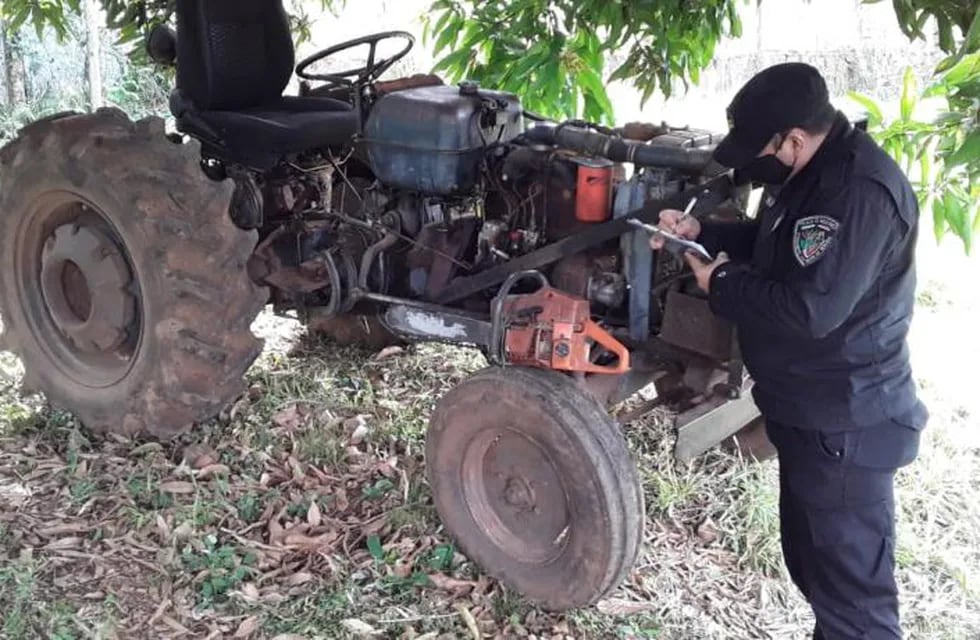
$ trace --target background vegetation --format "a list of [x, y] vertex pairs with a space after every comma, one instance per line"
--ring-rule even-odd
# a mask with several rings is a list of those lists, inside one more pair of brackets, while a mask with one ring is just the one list
[[[22, 369], [10, 354], [0, 354], [0, 631], [2, 640], [108, 638], [402, 638], [419, 640], [508, 637], [688, 640], [804, 637], [813, 620], [782, 570], [777, 538], [775, 464], [748, 461], [719, 448], [686, 465], [673, 464], [671, 416], [661, 412], [624, 426], [639, 465], [650, 516], [642, 559], [620, 591], [596, 608], [560, 617], [540, 612], [484, 575], [453, 547], [439, 526], [422, 472], [422, 444], [427, 418], [436, 399], [483, 362], [470, 351], [432, 347], [371, 354], [301, 336], [295, 323], [263, 316], [256, 329], [268, 340], [266, 352], [249, 374], [249, 393], [217, 419], [172, 444], [92, 439], [69, 415], [46, 406], [44, 397], [19, 394]], [[980, 636], [980, 410], [971, 368], [980, 357], [980, 290], [976, 288], [975, 265], [957, 252], [924, 246], [912, 350], [917, 379], [933, 415], [918, 461], [899, 475], [898, 572], [907, 634], [925, 640], [974, 640]], [[151, 2], [130, 21], [113, 18], [122, 30], [99, 30], [101, 90], [90, 90], [91, 25], [82, 2], [1, 2], [4, 20], [3, 86], [15, 92], [0, 91], [3, 136], [30, 119], [63, 108], [89, 109], [93, 96], [137, 114], [164, 113], [171, 80], [129, 55], [149, 21], [164, 17], [171, 3]], [[906, 82], [905, 98], [895, 112], [865, 100], [877, 134], [944, 211], [956, 210], [956, 187], [972, 191], [971, 163], [955, 156], [976, 128], [976, 52], [963, 44], [932, 83]], [[946, 18], [954, 43], [967, 43], [961, 24], [976, 3], [929, 2], [963, 12]], [[557, 65], [571, 64], [573, 45], [595, 51], [595, 40], [566, 38]], [[601, 48], [603, 84], [626, 59]], [[925, 13], [921, 32], [939, 42], [942, 22]], [[438, 10], [429, 16], [430, 47], [437, 41]], [[303, 35], [308, 16], [294, 5], [296, 31]], [[507, 0], [513, 14], [542, 3]], [[629, 2], [632, 11], [678, 4]], [[684, 76], [671, 75], [673, 96], [679, 100]], [[601, 4], [582, 2], [561, 5], [590, 11]], [[476, 3], [450, 4], [467, 16]], [[585, 115], [584, 91], [573, 115]], [[690, 74], [700, 73], [698, 60], [687, 60]], [[469, 25], [456, 32], [458, 48]], [[634, 37], [625, 49], [644, 46]], [[331, 43], [346, 36], [331, 31]]]

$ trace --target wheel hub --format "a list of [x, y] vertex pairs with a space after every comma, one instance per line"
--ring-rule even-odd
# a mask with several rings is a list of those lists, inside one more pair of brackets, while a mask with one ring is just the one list
[[55, 325], [77, 350], [86, 353], [113, 352], [127, 340], [127, 328], [133, 323], [135, 316], [135, 300], [128, 288], [132, 281], [132, 275], [121, 250], [106, 231], [97, 225], [75, 222], [58, 226], [45, 241], [41, 258], [41, 286], [46, 306]]
[[483, 432], [467, 446], [462, 467], [464, 471], [463, 493], [469, 510], [495, 544], [512, 557], [526, 563], [543, 564], [560, 554], [569, 528], [570, 516], [564, 489], [559, 475], [547, 452], [530, 438], [512, 429], [491, 429]]
[[529, 482], [525, 479], [521, 477], [513, 477], [507, 480], [504, 492], [504, 500], [508, 506], [532, 512], [535, 508], [535, 498], [533, 490]]

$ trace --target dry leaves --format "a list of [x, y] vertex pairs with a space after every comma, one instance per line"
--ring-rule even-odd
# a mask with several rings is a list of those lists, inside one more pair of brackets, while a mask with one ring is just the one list
[[307, 409], [295, 403], [288, 406], [274, 415], [271, 421], [275, 426], [288, 432], [293, 432], [300, 428], [304, 423], [309, 413]]
[[599, 601], [596, 605], [596, 609], [601, 613], [605, 615], [616, 616], [627, 616], [646, 613], [656, 610], [655, 605], [648, 601], [638, 602], [612, 598]]
[[383, 632], [379, 631], [369, 624], [359, 619], [344, 619], [341, 623], [345, 629], [359, 637], [376, 637], [382, 635]]
[[241, 622], [234, 635], [234, 638], [249, 638], [258, 630], [261, 624], [261, 619], [257, 616], [250, 616]]

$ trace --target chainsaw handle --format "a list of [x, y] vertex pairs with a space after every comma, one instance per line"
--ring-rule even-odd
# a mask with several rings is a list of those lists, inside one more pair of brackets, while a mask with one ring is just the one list
[[583, 369], [588, 373], [625, 374], [630, 370], [630, 352], [628, 348], [617, 340], [594, 321], [590, 320], [585, 323], [584, 332], [586, 336], [618, 357], [618, 364], [607, 366], [600, 366], [590, 363], [586, 363], [588, 368]]
[[[552, 359], [552, 369], [599, 374], [626, 374], [630, 368], [630, 351], [594, 321], [587, 320], [580, 331], [576, 331], [576, 325], [568, 323], [555, 323], [553, 338], [555, 347]], [[589, 359], [589, 351], [587, 341], [589, 339], [618, 356], [618, 364], [610, 366], [601, 366], [593, 364]]]

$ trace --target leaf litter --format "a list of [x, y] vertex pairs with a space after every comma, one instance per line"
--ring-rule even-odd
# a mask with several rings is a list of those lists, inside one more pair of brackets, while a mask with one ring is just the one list
[[[0, 386], [0, 400], [18, 407], [19, 420], [0, 421], [0, 567], [21, 567], [34, 601], [24, 607], [24, 638], [52, 636], [59, 606], [74, 637], [133, 638], [256, 638], [283, 640], [374, 637], [437, 640], [452, 638], [678, 638], [797, 638], [813, 621], [785, 576], [773, 567], [770, 547], [747, 548], [735, 514], [742, 498], [733, 488], [748, 473], [764, 487], [772, 481], [773, 465], [752, 467], [719, 450], [705, 455], [690, 468], [675, 468], [670, 458], [672, 439], [666, 414], [656, 413], [625, 426], [643, 476], [649, 512], [643, 556], [618, 591], [589, 610], [558, 616], [537, 610], [478, 569], [456, 550], [437, 520], [424, 478], [423, 442], [425, 422], [437, 398], [483, 364], [473, 352], [426, 345], [371, 354], [303, 336], [290, 352], [267, 351], [249, 374], [249, 392], [218, 419], [168, 444], [82, 435], [71, 417]], [[20, 603], [6, 585], [0, 568], [0, 607]], [[976, 606], [967, 604], [964, 617], [976, 615]]]

